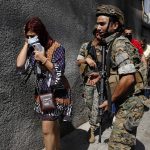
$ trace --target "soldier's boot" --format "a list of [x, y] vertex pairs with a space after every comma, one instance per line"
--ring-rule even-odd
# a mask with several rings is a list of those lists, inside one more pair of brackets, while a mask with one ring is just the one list
[[91, 126], [89, 132], [89, 143], [94, 143], [95, 141], [95, 137], [94, 133], [95, 131], [95, 127], [93, 126]]

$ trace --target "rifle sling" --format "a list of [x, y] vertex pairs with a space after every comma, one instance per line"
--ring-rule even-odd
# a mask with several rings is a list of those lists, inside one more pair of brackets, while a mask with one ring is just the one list
[[109, 111], [111, 108], [110, 109], [111, 103], [111, 92], [109, 83], [108, 79], [110, 76], [111, 61], [111, 57], [112, 47], [114, 42], [116, 38], [120, 36], [120, 32], [119, 34], [117, 34], [113, 40], [111, 42], [108, 48], [108, 52], [106, 56], [106, 72], [107, 76], [106, 83], [106, 88], [108, 93], [107, 94], [108, 101]]

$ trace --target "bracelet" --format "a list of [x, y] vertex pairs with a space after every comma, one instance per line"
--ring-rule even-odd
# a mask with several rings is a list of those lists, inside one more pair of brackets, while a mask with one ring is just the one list
[[47, 62], [48, 58], [47, 58], [43, 61], [45, 62], [42, 62], [43, 65]]

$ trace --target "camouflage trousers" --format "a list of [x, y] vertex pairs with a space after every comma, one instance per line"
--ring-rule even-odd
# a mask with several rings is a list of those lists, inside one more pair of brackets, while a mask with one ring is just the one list
[[90, 125], [95, 126], [96, 126], [97, 122], [98, 110], [98, 93], [96, 87], [97, 86], [93, 86], [85, 85], [84, 90], [84, 100], [86, 104], [86, 105], [89, 109], [90, 110], [89, 117], [89, 121]]
[[135, 146], [136, 142], [136, 131], [142, 117], [144, 113], [144, 105], [142, 101], [142, 96], [134, 96], [129, 98], [123, 103], [123, 104], [119, 106], [119, 109], [116, 115], [116, 117], [110, 137], [108, 145], [108, 150], [130, 150]]

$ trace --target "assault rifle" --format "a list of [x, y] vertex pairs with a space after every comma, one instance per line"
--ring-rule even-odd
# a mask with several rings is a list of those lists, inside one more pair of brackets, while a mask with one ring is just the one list
[[[108, 97], [107, 96], [107, 91], [106, 82], [107, 78], [106, 67], [106, 45], [105, 41], [101, 41], [101, 43], [100, 43], [102, 48], [101, 53], [102, 57], [100, 58], [102, 58], [101, 63], [101, 70], [99, 70], [101, 77], [100, 83], [97, 83], [96, 85], [99, 97], [99, 101], [98, 105], [100, 106], [104, 101], [105, 99], [106, 101]], [[104, 112], [103, 111], [100, 107], [98, 110], [99, 111], [98, 113], [99, 117], [98, 115], [99, 119], [99, 142], [101, 142], [102, 129], [103, 117]]]
[[114, 105], [112, 107], [111, 102], [111, 92], [108, 79], [110, 72], [109, 74], [110, 70], [110, 52], [111, 51], [107, 52], [107, 45], [105, 40], [103, 38], [100, 43], [100, 44], [102, 47], [102, 52], [101, 50], [102, 56], [102, 64], [101, 73], [100, 71], [101, 77], [100, 84], [97, 84], [97, 89], [99, 96], [99, 105], [101, 105], [106, 99], [108, 102], [108, 110], [104, 112], [103, 109], [99, 108], [99, 142], [101, 142], [102, 129], [102, 125], [105, 124], [105, 127], [107, 123], [107, 126], [111, 126], [112, 125], [112, 121], [114, 114], [115, 110]]
[[[99, 97], [98, 105], [100, 105], [106, 100], [108, 100], [109, 108], [110, 111], [111, 107], [111, 97], [109, 85], [107, 78], [107, 71], [108, 67], [106, 70], [106, 55], [107, 51], [106, 53], [107, 46], [105, 41], [103, 40], [99, 42], [101, 43], [100, 44], [102, 48], [100, 52], [101, 52], [101, 62], [98, 61], [96, 53], [94, 47], [90, 47], [92, 48], [88, 50], [88, 54], [92, 57], [93, 60], [95, 60], [97, 66], [94, 71], [98, 71], [101, 77], [101, 80], [98, 82], [97, 82], [96, 86]], [[101, 110], [100, 107], [98, 111], [99, 128], [99, 142], [101, 142], [102, 128], [102, 124], [103, 126], [104, 122], [108, 124], [110, 123], [112, 118], [112, 113], [109, 112], [111, 111], [104, 112], [102, 108]], [[106, 122], [104, 121], [108, 121]], [[108, 122], [109, 121], [109, 123]]]

